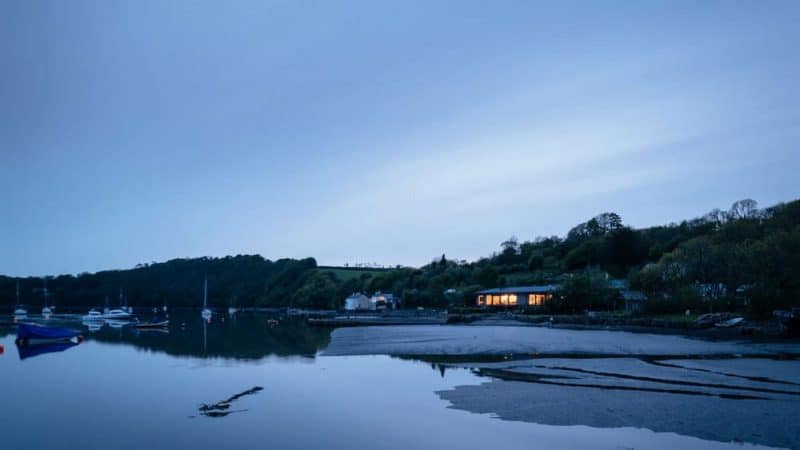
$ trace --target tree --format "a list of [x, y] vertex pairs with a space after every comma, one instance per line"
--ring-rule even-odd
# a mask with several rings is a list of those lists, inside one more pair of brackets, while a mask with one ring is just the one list
[[730, 209], [728, 214], [730, 218], [735, 219], [741, 219], [752, 218], [756, 216], [758, 209], [757, 207], [758, 205], [756, 201], [751, 199], [745, 199], [734, 202]]
[[500, 244], [502, 249], [503, 253], [510, 252], [517, 253], [519, 249], [519, 242], [517, 237], [513, 236], [504, 241]]

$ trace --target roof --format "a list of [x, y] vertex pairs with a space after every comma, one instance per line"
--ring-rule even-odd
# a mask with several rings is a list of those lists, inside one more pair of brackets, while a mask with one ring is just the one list
[[644, 293], [640, 291], [630, 290], [622, 290], [621, 294], [624, 300], [629, 301], [646, 301], [647, 297]]
[[556, 290], [558, 286], [552, 285], [534, 285], [532, 286], [520, 286], [512, 287], [496, 288], [479, 291], [476, 293], [481, 294], [518, 294], [541, 293], [549, 293]]
[[619, 290], [628, 289], [629, 285], [628, 281], [624, 279], [610, 279], [607, 283], [609, 288]]

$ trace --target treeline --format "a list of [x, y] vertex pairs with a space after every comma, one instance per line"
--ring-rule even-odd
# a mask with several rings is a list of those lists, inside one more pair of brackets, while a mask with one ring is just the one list
[[564, 237], [550, 236], [521, 242], [514, 236], [501, 243], [499, 252], [474, 262], [448, 260], [445, 255], [418, 269], [404, 268], [348, 280], [346, 289], [333, 277], [318, 274], [307, 298], [322, 299], [335, 289], [339, 291], [390, 292], [400, 296], [406, 306], [429, 306], [442, 307], [454, 304], [472, 304], [475, 291], [485, 288], [515, 285], [554, 283], [561, 286], [557, 301], [549, 304], [550, 312], [579, 312], [585, 309], [619, 309], [623, 304], [619, 291], [609, 284], [609, 279], [629, 281], [630, 289], [642, 290], [650, 299], [646, 304], [649, 311], [655, 313], [681, 312], [685, 310], [743, 310], [762, 317], [770, 314], [773, 309], [800, 305], [800, 200], [761, 209], [754, 200], [736, 201], [727, 211], [716, 209], [701, 217], [667, 225], [638, 229], [627, 227], [617, 213], [604, 213], [574, 227]]
[[[615, 309], [620, 307], [619, 291], [609, 287], [608, 278], [629, 280], [630, 287], [647, 293], [649, 312], [678, 312], [687, 309], [742, 309], [763, 317], [775, 309], [800, 304], [800, 200], [761, 209], [754, 200], [740, 200], [726, 211], [714, 210], [700, 218], [638, 230], [625, 225], [620, 214], [603, 213], [570, 229], [564, 237], [552, 236], [523, 241], [513, 237], [501, 242], [499, 252], [473, 262], [449, 259], [444, 255], [419, 268], [344, 270], [340, 268], [318, 267], [314, 258], [269, 260], [255, 254], [220, 258], [180, 259], [138, 266], [134, 269], [47, 278], [48, 293], [56, 305], [103, 305], [106, 297], [116, 306], [120, 289], [130, 306], [201, 306], [203, 278], [208, 275], [210, 305], [220, 307], [235, 303], [238, 307], [261, 306], [278, 307], [339, 308], [349, 293], [381, 291], [397, 295], [405, 307], [437, 307], [471, 304], [478, 289], [502, 286], [551, 283], [560, 285], [559, 301], [549, 305], [553, 312], [577, 312], [587, 309]], [[19, 280], [23, 304], [43, 305], [43, 278], [24, 278]], [[13, 305], [16, 279], [0, 276], [0, 304]]]
[[239, 255], [220, 258], [175, 259], [162, 263], [142, 264], [132, 269], [58, 276], [45, 279], [35, 277], [15, 279], [8, 277], [0, 277], [0, 303], [6, 305], [15, 304], [15, 283], [19, 280], [21, 303], [30, 306], [40, 306], [44, 304], [44, 290], [46, 285], [48, 296], [48, 303], [66, 306], [103, 306], [107, 301], [112, 307], [123, 303], [134, 307], [167, 305], [177, 307], [198, 307], [202, 305], [204, 276], [208, 277], [209, 304], [215, 307], [226, 307], [231, 304], [239, 306], [286, 306], [316, 266], [316, 261], [312, 258], [299, 260], [285, 259], [271, 261], [258, 255]]

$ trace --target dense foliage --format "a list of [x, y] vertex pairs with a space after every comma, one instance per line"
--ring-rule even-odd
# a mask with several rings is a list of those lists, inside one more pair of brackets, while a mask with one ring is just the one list
[[[316, 261], [310, 258], [301, 260], [284, 259], [271, 261], [257, 255], [240, 255], [234, 257], [214, 258], [177, 259], [162, 263], [143, 264], [129, 270], [102, 271], [93, 274], [63, 275], [44, 280], [40, 278], [19, 278], [22, 304], [30, 305], [44, 305], [43, 291], [46, 284], [50, 304], [71, 306], [84, 305], [96, 306], [103, 305], [108, 298], [111, 307], [123, 303], [136, 307], [167, 304], [178, 307], [189, 306], [200, 307], [202, 303], [204, 276], [208, 276], [209, 304], [213, 306], [225, 306], [234, 303], [238, 306], [288, 305], [316, 266]], [[8, 305], [15, 303], [15, 279], [0, 276], [0, 303]]]
[[[649, 295], [648, 310], [661, 313], [676, 312], [686, 309], [745, 309], [758, 316], [768, 315], [774, 309], [800, 304], [800, 200], [759, 210], [754, 200], [737, 201], [728, 211], [715, 210], [697, 219], [637, 230], [625, 225], [617, 213], [603, 213], [571, 229], [564, 237], [552, 236], [521, 242], [514, 236], [501, 243], [499, 252], [474, 262], [450, 260], [443, 256], [420, 268], [373, 269], [317, 267], [314, 259], [270, 261], [257, 255], [216, 258], [181, 259], [138, 266], [134, 269], [48, 278], [47, 287], [57, 305], [101, 305], [108, 296], [115, 305], [120, 288], [132, 306], [158, 305], [166, 302], [175, 306], [200, 306], [204, 273], [208, 274], [210, 304], [221, 307], [235, 301], [238, 306], [338, 308], [349, 293], [381, 291], [397, 295], [406, 307], [439, 307], [473, 302], [475, 292], [483, 288], [513, 285], [553, 283], [561, 286], [557, 301], [549, 305], [550, 310], [576, 312], [586, 309], [615, 309], [621, 307], [619, 293], [608, 286], [608, 278], [628, 279], [632, 289], [638, 289]], [[20, 278], [23, 304], [42, 304], [42, 278]], [[0, 276], [0, 304], [13, 305], [15, 279]]]

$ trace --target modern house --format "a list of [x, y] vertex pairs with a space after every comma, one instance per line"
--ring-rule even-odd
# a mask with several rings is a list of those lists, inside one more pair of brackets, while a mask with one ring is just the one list
[[499, 288], [490, 289], [477, 292], [476, 304], [479, 306], [541, 306], [552, 299], [553, 295], [557, 288], [555, 285], [536, 285], [532, 286], [523, 286]]
[[365, 295], [360, 293], [352, 293], [345, 301], [344, 309], [349, 311], [364, 310], [375, 310], [376, 308], [375, 303], [371, 301], [371, 299]]

